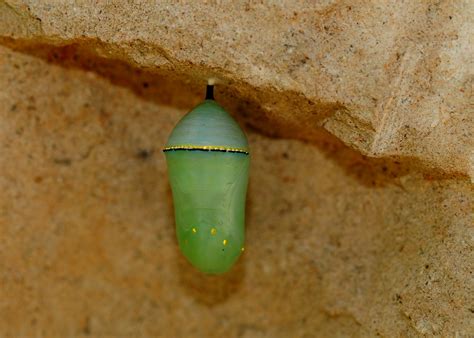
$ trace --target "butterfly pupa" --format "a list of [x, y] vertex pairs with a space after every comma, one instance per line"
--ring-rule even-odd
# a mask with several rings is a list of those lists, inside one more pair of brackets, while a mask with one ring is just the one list
[[190, 263], [200, 271], [210, 274], [220, 274], [229, 270], [238, 259], [244, 248], [245, 226], [245, 205], [249, 171], [250, 157], [247, 138], [235, 120], [213, 98], [213, 86], [208, 85], [205, 100], [182, 118], [174, 128], [164, 148], [168, 169], [168, 174], [173, 197], [177, 239], [181, 251]]

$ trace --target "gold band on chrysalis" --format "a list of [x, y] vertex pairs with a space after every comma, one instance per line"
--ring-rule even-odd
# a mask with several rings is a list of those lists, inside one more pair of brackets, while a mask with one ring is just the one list
[[227, 152], [236, 153], [249, 154], [249, 151], [244, 148], [238, 148], [222, 146], [208, 146], [186, 145], [180, 145], [178, 146], [169, 146], [164, 148], [163, 151], [165, 152], [170, 151], [183, 150], [214, 151]]

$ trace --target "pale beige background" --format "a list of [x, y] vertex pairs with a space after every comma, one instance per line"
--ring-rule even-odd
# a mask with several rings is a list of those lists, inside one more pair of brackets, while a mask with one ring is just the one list
[[[223, 25], [209, 27], [220, 14], [216, 11], [205, 24], [197, 20], [197, 14], [213, 10], [203, 5], [139, 7], [87, 5], [72, 8], [58, 2], [0, 1], [0, 66], [0, 337], [265, 337], [468, 336], [473, 333], [473, 188], [468, 177], [472, 135], [472, 111], [468, 107], [468, 69], [462, 58], [466, 2], [401, 7], [370, 4], [372, 10], [390, 14], [392, 27], [382, 31], [379, 15], [362, 15], [363, 6], [331, 1], [310, 7], [250, 7], [248, 16], [272, 12], [274, 24], [261, 27], [237, 24], [248, 19], [239, 7]], [[216, 96], [247, 131], [253, 153], [247, 212], [247, 241], [244, 256], [230, 273], [221, 277], [207, 277], [193, 270], [179, 253], [175, 239], [173, 211], [164, 158], [160, 149], [177, 120], [201, 99], [205, 76], [221, 76]], [[418, 27], [438, 27], [441, 35], [433, 37], [433, 28], [418, 37], [434, 50], [452, 42], [432, 68], [413, 53], [428, 49], [417, 43], [402, 62], [432, 74], [432, 78], [373, 56], [365, 65], [337, 50], [328, 60], [312, 51], [343, 44], [349, 31], [355, 34], [346, 42], [359, 46], [360, 61], [368, 58], [367, 51], [396, 54], [408, 29], [396, 17], [416, 18]], [[269, 26], [284, 30], [293, 11], [296, 18], [287, 38], [291, 45], [278, 55], [279, 31], [273, 35]], [[396, 81], [426, 81], [428, 88], [399, 86], [400, 92], [386, 88]], [[384, 48], [357, 40], [370, 26]], [[292, 56], [281, 56], [307, 53], [306, 70], [292, 70]], [[401, 89], [412, 93], [408, 114], [392, 103], [402, 99]], [[446, 59], [456, 76], [435, 78]], [[244, 39], [229, 47], [236, 26], [242, 27]], [[164, 33], [166, 22], [179, 10], [187, 11]], [[334, 30], [329, 40], [311, 29]], [[195, 46], [199, 41], [215, 43], [204, 51]], [[446, 26], [456, 32], [457, 38], [444, 36]], [[378, 95], [385, 108], [381, 108], [369, 98]], [[345, 81], [322, 75], [343, 74]], [[440, 121], [436, 106], [446, 114]], [[258, 52], [266, 44], [268, 56]]]

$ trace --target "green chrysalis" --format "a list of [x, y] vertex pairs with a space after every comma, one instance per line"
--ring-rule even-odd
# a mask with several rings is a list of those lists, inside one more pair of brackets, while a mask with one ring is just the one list
[[168, 167], [168, 174], [173, 195], [177, 238], [181, 251], [192, 265], [204, 273], [219, 274], [228, 271], [237, 260], [244, 248], [245, 212], [245, 205], [250, 157], [247, 138], [236, 122], [213, 98], [213, 86], [208, 86], [205, 100], [181, 119], [172, 132], [164, 149]]

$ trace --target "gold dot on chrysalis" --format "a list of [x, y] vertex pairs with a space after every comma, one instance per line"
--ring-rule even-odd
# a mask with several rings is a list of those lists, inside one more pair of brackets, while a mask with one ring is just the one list
[[245, 249], [243, 246], [241, 249], [242, 253]]
[[210, 229], [211, 235], [216, 235], [217, 231], [216, 228], [212, 228], [211, 231]]
[[192, 230], [193, 233], [197, 233], [197, 229], [193, 227]]
[[227, 240], [225, 239], [224, 238], [223, 243], [224, 246], [227, 245]]

